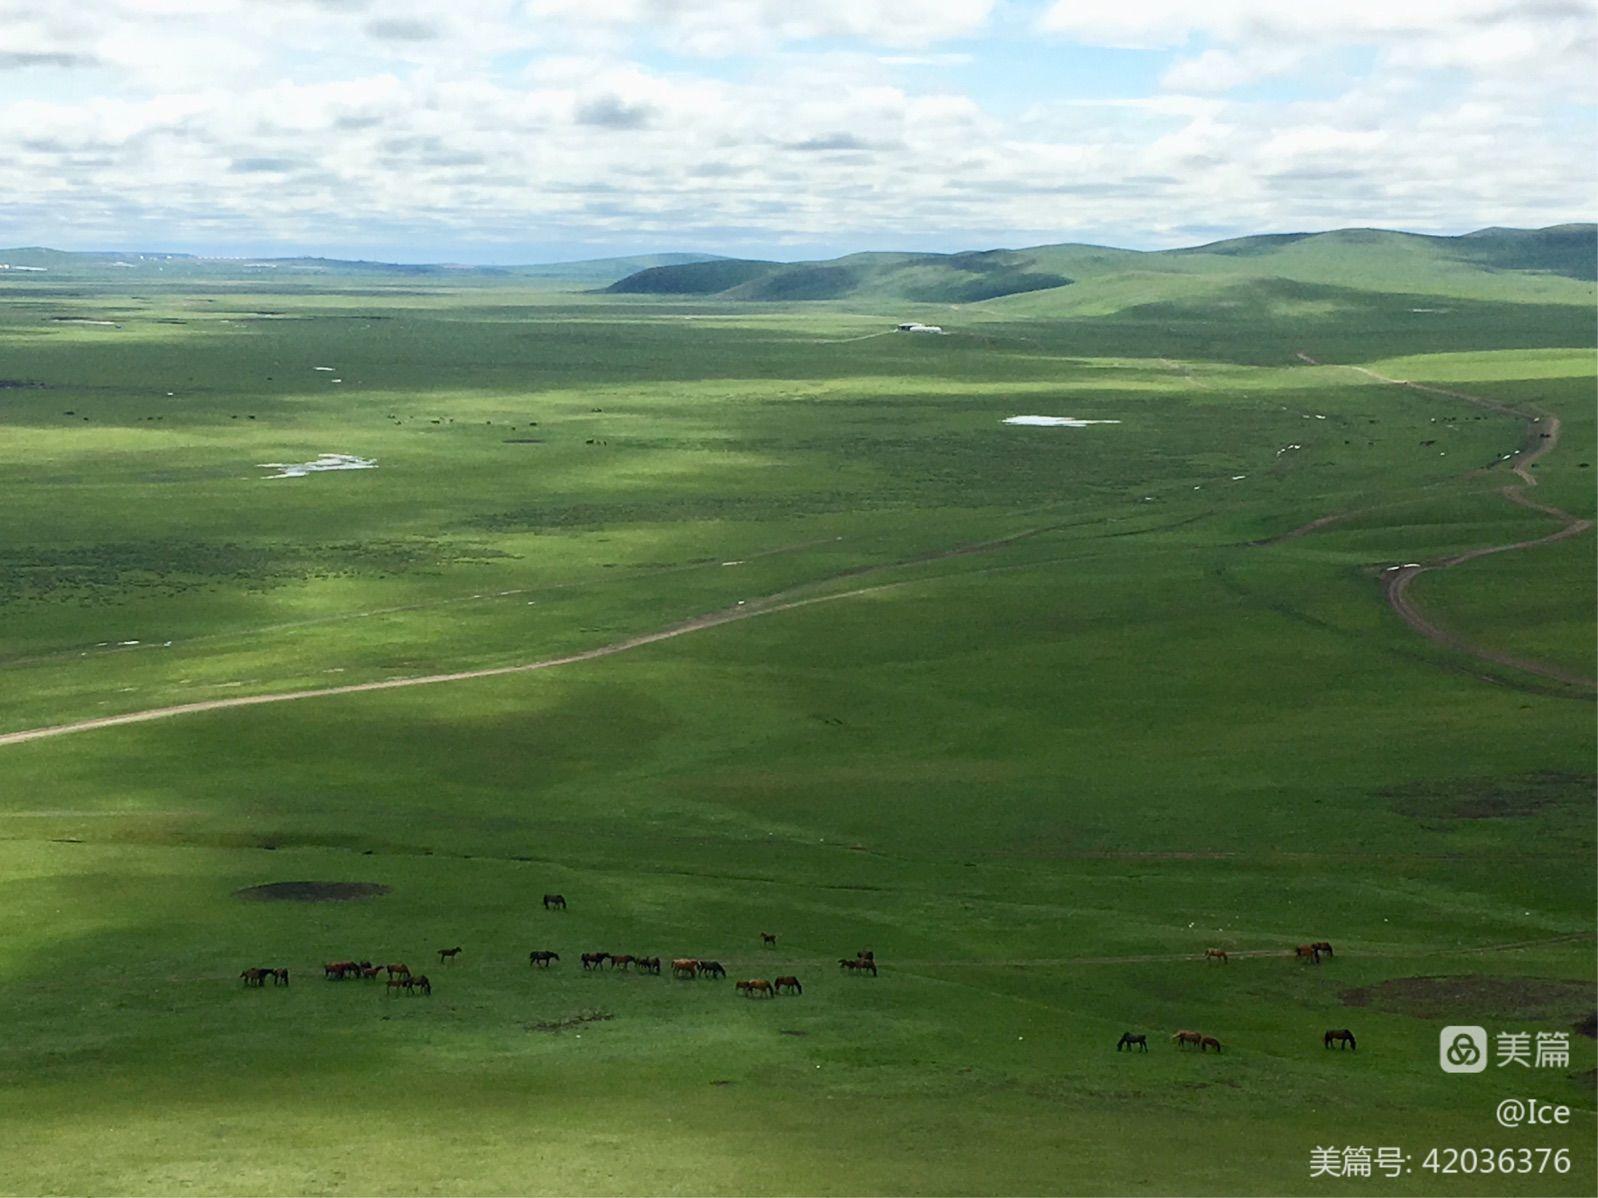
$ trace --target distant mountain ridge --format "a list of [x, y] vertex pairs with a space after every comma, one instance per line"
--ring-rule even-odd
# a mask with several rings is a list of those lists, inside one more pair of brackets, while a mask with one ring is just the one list
[[[1246, 306], [1301, 311], [1338, 302], [1336, 295], [1377, 292], [1415, 296], [1417, 312], [1443, 298], [1592, 305], [1598, 266], [1598, 224], [1578, 223], [1531, 229], [1490, 227], [1453, 237], [1364, 228], [1261, 234], [1166, 250], [1144, 251], [1077, 243], [950, 253], [866, 252], [825, 260], [789, 262], [723, 257], [706, 253], [664, 253], [517, 266], [403, 264], [308, 257], [217, 258], [175, 253], [73, 253], [37, 247], [0, 250], [0, 285], [25, 285], [54, 279], [105, 281], [119, 277], [244, 283], [271, 279], [303, 286], [322, 278], [372, 282], [460, 280], [463, 285], [523, 285], [612, 296], [703, 301], [790, 303], [836, 301], [878, 306], [981, 304], [989, 310], [1022, 316], [1095, 315], [1165, 304]], [[937, 313], [918, 314], [936, 324]]]
[[224, 257], [165, 252], [63, 251], [40, 247], [0, 248], [0, 279], [9, 270], [56, 272], [95, 271], [169, 272], [186, 275], [235, 276], [242, 273], [309, 275], [321, 274], [438, 277], [518, 278], [547, 280], [599, 287], [647, 269], [716, 260], [716, 254], [684, 252], [644, 254], [529, 265], [500, 265], [414, 264], [301, 256], [273, 257]]

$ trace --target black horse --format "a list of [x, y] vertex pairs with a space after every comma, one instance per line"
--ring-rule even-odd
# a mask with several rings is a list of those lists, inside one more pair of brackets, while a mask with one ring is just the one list
[[529, 964], [547, 968], [551, 961], [560, 960], [558, 952], [550, 950], [536, 950], [529, 953]]
[[559, 894], [551, 894], [545, 893], [542, 899], [543, 905], [546, 910], [553, 909], [558, 909], [562, 910], [566, 909], [567, 903], [563, 895]]
[[1145, 1034], [1135, 1034], [1125, 1031], [1115, 1047], [1118, 1052], [1123, 1050], [1134, 1051], [1140, 1048], [1143, 1053], [1148, 1051], [1147, 1039]]
[[717, 961], [700, 961], [697, 967], [698, 975], [720, 978], [726, 978], [726, 969]]
[[1354, 1035], [1350, 1029], [1340, 1029], [1328, 1030], [1324, 1033], [1323, 1042], [1323, 1047], [1328, 1048], [1332, 1047], [1333, 1043], [1337, 1043], [1340, 1049], [1346, 1046], [1348, 1049], [1357, 1051], [1357, 1044]]

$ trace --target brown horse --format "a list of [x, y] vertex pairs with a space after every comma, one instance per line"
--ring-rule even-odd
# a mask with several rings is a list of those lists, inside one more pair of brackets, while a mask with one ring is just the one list
[[590, 953], [586, 952], [580, 955], [581, 965], [584, 970], [591, 970], [600, 967], [611, 955], [606, 952]]
[[274, 985], [288, 985], [290, 981], [289, 970], [285, 967], [277, 967], [273, 968], [268, 968], [265, 972], [269, 973], [272, 977]]
[[633, 955], [627, 954], [610, 955], [609, 959], [611, 968], [616, 968], [627, 969], [636, 959]]
[[1324, 956], [1334, 956], [1332, 944], [1328, 941], [1313, 942], [1312, 947], [1320, 954]]
[[391, 975], [386, 982], [386, 990], [391, 997], [403, 990], [408, 990], [412, 984], [412, 978], [408, 975]]
[[760, 934], [763, 946], [768, 947], [775, 947], [777, 940], [776, 934], [762, 931]]
[[638, 971], [659, 975], [661, 971], [661, 958], [657, 957], [636, 957], [634, 963]]
[[382, 967], [369, 965], [362, 967], [358, 967], [360, 977], [367, 980], [375, 979], [383, 973]]
[[699, 975], [719, 978], [726, 978], [726, 971], [722, 964], [716, 961], [702, 960], [698, 962]]
[[542, 899], [543, 905], [546, 910], [554, 909], [565, 910], [567, 905], [566, 901], [563, 895], [559, 894], [544, 894]]
[[1320, 951], [1312, 944], [1301, 944], [1295, 947], [1295, 955], [1298, 959], [1306, 960], [1318, 965], [1320, 961]]
[[462, 949], [459, 945], [453, 948], [438, 950], [439, 959], [441, 964], [453, 959], [461, 953]]
[[408, 977], [412, 974], [407, 964], [401, 963], [390, 963], [385, 966], [386, 971], [390, 979], [397, 977]]
[[406, 979], [406, 990], [412, 994], [419, 993], [430, 997], [431, 991], [430, 979], [425, 975], [417, 975], [416, 977]]
[[1116, 1051], [1134, 1051], [1139, 1047], [1144, 1054], [1148, 1051], [1147, 1038], [1146, 1034], [1135, 1034], [1125, 1031], [1117, 1044]]
[[874, 977], [878, 975], [878, 970], [874, 959], [864, 958], [858, 958], [854, 959], [842, 958], [839, 962], [840, 967], [847, 972], [868, 972]]
[[342, 980], [348, 974], [358, 972], [360, 967], [353, 961], [337, 961], [324, 964], [324, 977], [330, 980]]
[[779, 993], [785, 991], [802, 995], [803, 989], [801, 982], [796, 976], [788, 975], [779, 977], [774, 980], [775, 990]]
[[536, 950], [529, 953], [529, 961], [531, 965], [547, 968], [552, 960], [559, 960], [559, 953], [549, 950]]
[[1328, 1030], [1324, 1033], [1323, 1047], [1330, 1048], [1335, 1041], [1340, 1049], [1345, 1047], [1351, 1050], [1357, 1050], [1356, 1038], [1350, 1029], [1340, 1029]]
[[1212, 1046], [1218, 1054], [1222, 1051], [1221, 1043], [1215, 1037], [1209, 1036], [1203, 1036], [1200, 1042], [1201, 1053]]
[[697, 977], [699, 964], [698, 959], [673, 959], [671, 966], [672, 972], [674, 977], [691, 979]]
[[1226, 950], [1217, 948], [1207, 948], [1204, 955], [1206, 960], [1213, 959], [1223, 964], [1229, 963], [1229, 958]]
[[748, 979], [737, 982], [735, 988], [746, 996], [751, 998], [759, 994], [769, 998], [776, 996], [771, 981], [764, 979]]
[[239, 976], [247, 987], [252, 986], [258, 987], [264, 986], [265, 978], [274, 971], [266, 968], [251, 967], [244, 970]]
[[1176, 1032], [1171, 1036], [1171, 1040], [1179, 1047], [1190, 1045], [1201, 1046], [1201, 1052], [1204, 1038], [1199, 1032], [1184, 1029]]

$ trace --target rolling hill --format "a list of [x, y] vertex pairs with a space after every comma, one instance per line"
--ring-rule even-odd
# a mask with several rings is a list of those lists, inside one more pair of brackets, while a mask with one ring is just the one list
[[613, 295], [689, 296], [748, 301], [887, 300], [943, 304], [993, 301], [1035, 314], [1116, 311], [1128, 305], [1223, 292], [1271, 280], [1380, 292], [1479, 299], [1520, 298], [1547, 302], [1590, 303], [1598, 245], [1593, 224], [1570, 224], [1535, 230], [1493, 228], [1451, 238], [1372, 229], [1261, 235], [1165, 251], [1140, 251], [1076, 244], [945, 254], [864, 253], [823, 261], [785, 263], [734, 259], [654, 267], [620, 279], [605, 289]]

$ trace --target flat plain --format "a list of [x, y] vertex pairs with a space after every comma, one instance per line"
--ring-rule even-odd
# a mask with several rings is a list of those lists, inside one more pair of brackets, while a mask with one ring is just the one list
[[[1594, 517], [1592, 283], [1384, 250], [1382, 271], [1337, 241], [1091, 274], [1079, 249], [1055, 255], [1075, 284], [964, 304], [860, 294], [814, 303], [577, 292], [543, 279], [82, 273], [0, 280], [0, 1004], [0, 1190], [13, 1193], [1592, 1193], [1594, 1185], [1593, 531], [1416, 574], [1407, 598], [1457, 643], [1424, 638], [1384, 601], [1385, 573], [1549, 535]], [[1569, 1066], [1444, 1075], [1436, 1053], [1443, 1023], [1569, 1034]], [[1568, 1147], [1570, 1173], [1507, 1177], [1428, 1173], [1429, 1147]], [[1414, 1170], [1397, 1181], [1311, 1179], [1314, 1148], [1401, 1146]], [[580, 952], [722, 960], [726, 982], [581, 969]], [[326, 960], [404, 961], [433, 981], [429, 998], [321, 976]], [[381, 883], [389, 892], [357, 901], [254, 902], [239, 891], [286, 881]], [[1492, 1107], [1509, 1094], [1572, 1106], [1558, 1134], [1498, 1129]], [[260, 464], [367, 458], [376, 468], [276, 478]], [[797, 974], [803, 996], [739, 998], [734, 979]], [[401, 685], [227, 707], [222, 701], [388, 682]], [[242, 968], [288, 966], [290, 986], [243, 987]], [[1029, 413], [1111, 422], [1079, 428], [1005, 425]], [[203, 708], [104, 728], [67, 726], [192, 704]], [[1218, 1037], [1221, 1055], [1172, 1046], [1179, 1027]], [[1560, 434], [1520, 479], [1511, 472], [1556, 418]], [[867, 947], [882, 965], [875, 979], [838, 968]], [[1347, 1026], [1359, 1050], [1325, 1050], [1322, 1032]], [[1322, 939], [1337, 951], [1315, 966], [1292, 949]], [[1148, 1034], [1148, 1054], [1114, 1051], [1123, 1031]], [[892, 333], [907, 319], [943, 325], [947, 336]]]

